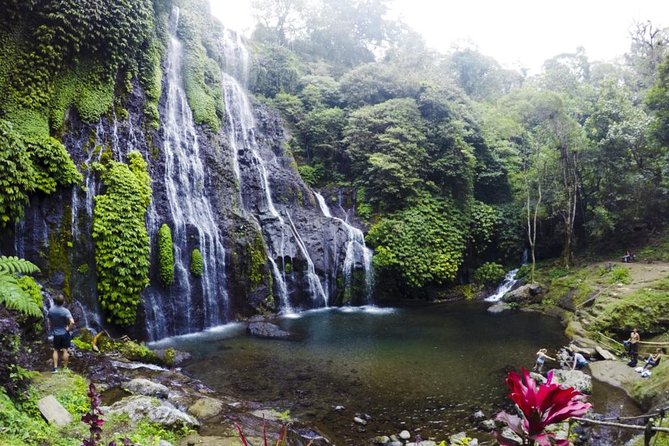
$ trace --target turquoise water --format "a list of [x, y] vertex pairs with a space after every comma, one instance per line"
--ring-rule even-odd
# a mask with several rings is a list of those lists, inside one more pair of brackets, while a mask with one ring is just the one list
[[[361, 444], [362, 439], [379, 434], [391, 434], [405, 428], [411, 431], [419, 429], [423, 438], [438, 437], [473, 427], [468, 417], [479, 408], [491, 417], [507, 403], [504, 379], [508, 370], [532, 366], [537, 348], [546, 347], [552, 353], [567, 341], [557, 320], [534, 313], [517, 312], [487, 313], [485, 304], [467, 303], [457, 304], [449, 303], [390, 309], [364, 308], [327, 309], [303, 313], [300, 317], [279, 319], [276, 323], [284, 329], [301, 333], [304, 337], [299, 341], [262, 340], [246, 336], [244, 324], [233, 324], [198, 334], [164, 340], [157, 344], [191, 352], [194, 356], [185, 370], [217, 390], [297, 415], [316, 425], [340, 444]], [[351, 422], [357, 413], [370, 414], [371, 422], [363, 429]], [[346, 407], [341, 413], [332, 410], [337, 404]]]

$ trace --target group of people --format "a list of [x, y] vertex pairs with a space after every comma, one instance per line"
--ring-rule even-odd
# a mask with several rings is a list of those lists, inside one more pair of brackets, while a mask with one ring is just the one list
[[657, 347], [654, 352], [649, 355], [642, 367], [637, 367], [638, 361], [638, 351], [640, 340], [640, 336], [636, 328], [632, 330], [629, 338], [624, 342], [624, 346], [627, 348], [627, 352], [630, 358], [628, 365], [631, 367], [635, 367], [635, 370], [643, 377], [648, 377], [651, 373], [649, 369], [659, 365], [663, 353], [665, 353], [664, 349], [660, 347]]
[[[656, 366], [660, 363], [664, 351], [661, 347], [656, 348], [655, 352], [648, 356], [643, 367], [637, 367], [638, 359], [638, 351], [640, 340], [640, 336], [636, 327], [630, 334], [629, 339], [624, 342], [628, 354], [630, 358], [628, 365], [632, 367], [636, 367], [636, 371], [640, 373], [644, 377], [650, 376], [649, 369]], [[538, 373], [542, 373], [544, 365], [546, 360], [558, 361], [557, 359], [549, 356], [546, 348], [541, 348], [536, 354], [536, 361], [533, 370]], [[568, 349], [573, 352], [571, 359], [571, 370], [579, 370], [585, 367], [588, 363], [587, 359], [580, 353], [572, 348]]]
[[[557, 362], [558, 360], [547, 355], [547, 348], [541, 348], [536, 354], [536, 361], [534, 366], [533, 371], [539, 373], [543, 373], [543, 367], [545, 363], [546, 359], [551, 360]], [[571, 370], [580, 370], [585, 367], [588, 363], [586, 359], [582, 354], [578, 352], [574, 352], [572, 356], [573, 361], [571, 366]]]
[[627, 250], [625, 254], [622, 257], [622, 261], [623, 263], [627, 263], [631, 262], [635, 260], [635, 254], [632, 252], [628, 250]]

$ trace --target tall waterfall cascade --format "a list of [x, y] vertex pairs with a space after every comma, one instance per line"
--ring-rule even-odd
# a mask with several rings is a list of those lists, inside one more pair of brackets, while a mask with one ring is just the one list
[[[262, 230], [280, 307], [283, 312], [292, 312], [294, 308], [291, 298], [291, 281], [294, 277], [286, 272], [286, 262], [292, 263], [296, 256], [304, 261], [305, 269], [303, 273], [306, 288], [311, 298], [310, 307], [330, 306], [332, 295], [337, 292], [336, 277], [343, 274], [344, 287], [350, 288], [354, 268], [364, 269], [366, 280], [365, 303], [371, 298], [372, 286], [371, 251], [365, 247], [362, 231], [331, 215], [321, 196], [308, 189], [318, 202], [321, 215], [327, 220], [323, 230], [330, 230], [332, 226], [344, 228], [345, 239], [333, 237], [327, 240], [321, 236], [323, 245], [322, 249], [331, 254], [324, 257], [320, 265], [316, 265], [310, 252], [313, 246], [305, 241], [304, 226], [297, 225], [288, 208], [282, 203], [276, 204], [273, 197], [276, 193], [272, 185], [272, 172], [278, 170], [276, 155], [266, 150], [262, 151], [257, 141], [258, 130], [254, 117], [254, 110], [246, 90], [249, 74], [249, 54], [238, 34], [226, 30], [221, 41], [222, 51], [225, 59], [222, 85], [225, 103], [228, 139], [231, 148], [236, 181], [239, 186], [239, 201], [245, 215], [254, 218]], [[344, 246], [343, 262], [338, 260], [337, 243]], [[260, 191], [254, 197], [241, 191], [251, 188]]]
[[[153, 206], [149, 212], [149, 232], [154, 240], [161, 224], [167, 223], [171, 230], [174, 247], [174, 284], [170, 286], [167, 298], [159, 298], [159, 294], [150, 290], [145, 295], [146, 325], [152, 340], [172, 334], [181, 334], [199, 330], [219, 324], [227, 320], [227, 307], [228, 299], [225, 266], [225, 251], [213, 208], [205, 187], [205, 172], [192, 113], [187, 101], [182, 73], [182, 45], [175, 35], [180, 11], [175, 7], [170, 22], [170, 39], [167, 53], [166, 104], [161, 123], [164, 133], [163, 151], [165, 162], [163, 182], [169, 210], [167, 221], [160, 221]], [[201, 277], [195, 277], [190, 271], [192, 251], [197, 248], [202, 253], [203, 269]], [[173, 328], [166, 327], [167, 321], [171, 321]]]

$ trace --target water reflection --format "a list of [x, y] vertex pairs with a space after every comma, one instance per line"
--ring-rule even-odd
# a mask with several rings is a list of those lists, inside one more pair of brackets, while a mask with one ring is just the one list
[[[207, 384], [224, 392], [286, 410], [316, 424], [340, 444], [356, 444], [371, 431], [388, 434], [407, 428], [421, 428], [424, 435], [442, 437], [457, 430], [470, 428], [469, 416], [479, 408], [492, 417], [508, 402], [503, 381], [508, 370], [533, 366], [536, 349], [543, 346], [553, 352], [567, 342], [557, 320], [532, 313], [516, 312], [493, 314], [476, 304], [444, 304], [392, 309], [371, 307], [316, 310], [303, 313], [297, 318], [282, 318], [276, 322], [282, 329], [304, 333], [305, 337], [299, 341], [275, 341], [255, 339], [243, 334], [244, 328], [239, 323], [199, 334], [174, 338], [159, 343], [192, 352], [195, 359], [186, 369]], [[352, 422], [354, 413], [369, 413], [374, 420], [361, 434]], [[345, 415], [332, 410], [337, 404], [347, 407]]]

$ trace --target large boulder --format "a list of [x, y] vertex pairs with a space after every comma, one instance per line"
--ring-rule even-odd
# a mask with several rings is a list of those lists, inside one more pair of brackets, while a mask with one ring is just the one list
[[544, 291], [541, 285], [537, 284], [527, 284], [507, 293], [503, 298], [504, 301], [508, 303], [539, 303], [543, 298]]
[[578, 370], [567, 370], [553, 369], [553, 381], [564, 387], [571, 387], [580, 392], [586, 394], [590, 394], [592, 391], [592, 377]]
[[267, 322], [258, 321], [249, 323], [247, 331], [250, 335], [262, 338], [273, 339], [291, 339], [291, 333], [282, 329], [278, 326], [274, 324]]
[[142, 420], [147, 419], [152, 422], [169, 428], [185, 426], [190, 427], [194, 427], [199, 426], [199, 422], [193, 417], [175, 408], [171, 403], [148, 396], [136, 395], [121, 400], [115, 403], [105, 411], [111, 414], [127, 414], [132, 424], [136, 424]]
[[141, 378], [135, 378], [128, 382], [122, 384], [122, 388], [131, 393], [137, 395], [152, 396], [160, 398], [167, 398], [169, 391], [167, 387], [161, 384], [153, 382], [147, 379]]
[[219, 414], [223, 408], [223, 402], [217, 399], [208, 397], [204, 397], [199, 399], [192, 405], [187, 409], [190, 413], [199, 419], [206, 419], [210, 418]]
[[53, 424], [57, 426], [65, 426], [72, 422], [72, 415], [57, 401], [53, 395], [49, 395], [41, 399], [37, 403], [38, 408], [49, 424]]

